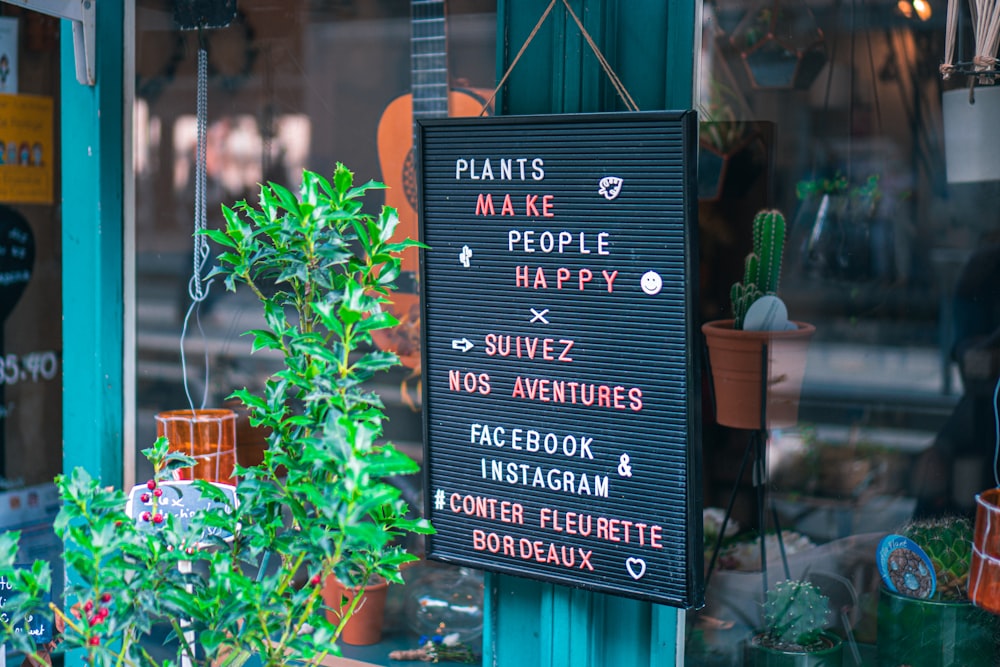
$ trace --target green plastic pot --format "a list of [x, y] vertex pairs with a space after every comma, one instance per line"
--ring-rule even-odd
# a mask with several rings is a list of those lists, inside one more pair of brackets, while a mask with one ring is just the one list
[[998, 641], [1000, 637], [1000, 618], [973, 605], [967, 601], [936, 601], [907, 597], [891, 591], [883, 586], [880, 590], [877, 617], [877, 666], [882, 667], [993, 667], [998, 664]]
[[829, 632], [824, 632], [822, 636], [828, 645], [827, 648], [806, 652], [785, 650], [771, 647], [760, 643], [760, 635], [754, 635], [747, 643], [746, 660], [748, 667], [842, 667], [843, 661], [843, 644], [841, 638]]

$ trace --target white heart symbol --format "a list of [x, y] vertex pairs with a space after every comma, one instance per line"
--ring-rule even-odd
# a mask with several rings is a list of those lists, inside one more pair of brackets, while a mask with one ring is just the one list
[[646, 565], [645, 561], [639, 558], [631, 557], [626, 560], [626, 567], [630, 575], [636, 580], [638, 580], [643, 577], [646, 569]]

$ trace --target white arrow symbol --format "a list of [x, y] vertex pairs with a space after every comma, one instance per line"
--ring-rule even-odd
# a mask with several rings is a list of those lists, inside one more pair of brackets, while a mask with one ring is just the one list
[[461, 350], [463, 353], [468, 351], [474, 347], [474, 344], [466, 338], [456, 340], [452, 340], [452, 348], [454, 349]]

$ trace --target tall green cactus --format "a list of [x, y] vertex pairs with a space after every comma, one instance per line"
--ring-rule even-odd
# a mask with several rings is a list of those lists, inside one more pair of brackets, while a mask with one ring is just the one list
[[755, 301], [765, 294], [776, 294], [779, 285], [786, 230], [785, 219], [780, 210], [760, 210], [753, 219], [753, 251], [746, 256], [743, 281], [732, 286], [731, 295], [735, 329], [742, 329], [746, 312]]

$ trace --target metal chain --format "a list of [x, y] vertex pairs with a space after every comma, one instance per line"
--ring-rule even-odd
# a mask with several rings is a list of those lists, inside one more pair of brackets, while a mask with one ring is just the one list
[[[204, 283], [203, 272], [210, 253], [207, 237], [202, 233], [206, 228], [206, 160], [207, 138], [207, 78], [208, 58], [206, 48], [200, 47], [198, 53], [197, 98], [196, 107], [197, 131], [197, 143], [195, 165], [195, 192], [193, 250], [193, 271], [187, 287], [191, 302], [184, 319], [180, 343], [180, 352], [183, 382], [185, 391], [191, 410], [195, 410], [189, 387], [184, 343], [191, 314], [195, 313], [196, 321], [203, 340], [205, 336], [198, 313], [198, 306], [207, 297], [210, 283]], [[205, 374], [201, 408], [204, 408], [207, 401], [209, 382], [208, 346], [205, 345], [204, 354]]]
[[196, 111], [197, 125], [197, 143], [195, 167], [195, 197], [193, 271], [189, 284], [189, 294], [194, 301], [201, 302], [207, 295], [207, 290], [203, 283], [202, 273], [208, 258], [209, 250], [207, 239], [203, 234], [206, 224], [206, 165], [207, 123], [207, 53], [205, 49], [198, 49], [197, 105]]

